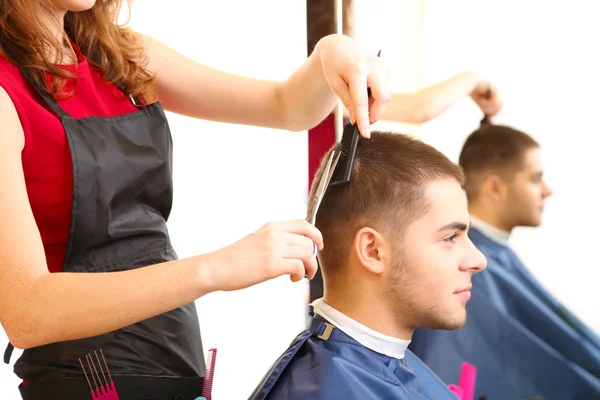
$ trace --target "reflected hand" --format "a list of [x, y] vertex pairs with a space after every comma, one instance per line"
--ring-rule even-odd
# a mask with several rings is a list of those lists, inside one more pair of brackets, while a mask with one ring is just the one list
[[499, 113], [503, 105], [501, 100], [500, 100], [497, 88], [488, 82], [483, 81], [478, 83], [475, 89], [469, 95], [482, 111], [483, 113], [487, 115], [490, 119]]

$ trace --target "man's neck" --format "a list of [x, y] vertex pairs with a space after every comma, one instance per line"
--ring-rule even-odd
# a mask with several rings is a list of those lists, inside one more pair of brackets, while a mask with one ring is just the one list
[[495, 242], [504, 246], [508, 246], [509, 241], [510, 237], [510, 233], [501, 230], [481, 220], [475, 216], [471, 214], [471, 227], [476, 229], [485, 236]]
[[381, 297], [375, 296], [367, 289], [363, 295], [358, 291], [351, 291], [353, 295], [346, 295], [340, 291], [326, 289], [323, 301], [345, 315], [370, 329], [379, 333], [390, 337], [409, 341], [415, 329], [408, 328], [398, 316]]
[[500, 214], [497, 208], [492, 205], [488, 206], [482, 204], [478, 202], [470, 202], [468, 207], [470, 215], [475, 217], [481, 221], [499, 230], [510, 234], [514, 227], [509, 224]]
[[382, 354], [395, 359], [404, 359], [406, 351], [411, 341], [386, 335], [374, 330], [343, 313], [339, 310], [327, 303], [322, 299], [318, 299], [312, 303], [315, 312], [327, 321], [365, 347], [377, 353]]

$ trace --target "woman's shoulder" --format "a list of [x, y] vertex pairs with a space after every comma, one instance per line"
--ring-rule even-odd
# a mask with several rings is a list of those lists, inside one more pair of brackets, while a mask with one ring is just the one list
[[5, 90], [11, 94], [10, 92], [18, 88], [23, 86], [20, 69], [0, 54], [0, 84]]
[[20, 115], [22, 115], [28, 104], [28, 100], [31, 96], [24, 77], [23, 77], [19, 68], [2, 56], [0, 54], [0, 88], [7, 94], [9, 99], [10, 99]]

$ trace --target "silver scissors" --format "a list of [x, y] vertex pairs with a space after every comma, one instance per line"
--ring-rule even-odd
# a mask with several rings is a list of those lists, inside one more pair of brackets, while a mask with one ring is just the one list
[[[327, 162], [325, 169], [313, 197], [309, 201], [306, 221], [310, 223], [314, 226], [316, 222], [316, 218], [319, 207], [326, 192], [341, 155], [341, 152], [332, 151]], [[313, 254], [317, 255], [317, 245], [313, 241]]]

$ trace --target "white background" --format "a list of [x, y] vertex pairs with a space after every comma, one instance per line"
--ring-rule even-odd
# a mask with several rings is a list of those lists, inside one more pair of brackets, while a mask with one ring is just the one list
[[[600, 333], [596, 228], [600, 223], [596, 202], [596, 173], [599, 169], [597, 111], [600, 107], [597, 50], [600, 31], [596, 2], [580, 0], [567, 2], [465, 0], [450, 2], [439, 0], [357, 0], [356, 26], [359, 39], [375, 52], [379, 49], [391, 67], [393, 89], [411, 91], [447, 78], [463, 70], [478, 70], [498, 84], [506, 106], [497, 120], [528, 132], [542, 144], [547, 180], [556, 193], [548, 201], [543, 225], [537, 229], [516, 229], [510, 242], [539, 280], [594, 329]], [[306, 133], [293, 133], [197, 121], [169, 115], [175, 143], [175, 205], [169, 225], [180, 257], [211, 251], [235, 241], [270, 220], [303, 217], [307, 186]], [[219, 2], [138, 0], [133, 8], [133, 27], [162, 41], [202, 63], [236, 73], [259, 78], [285, 79], [306, 57], [304, 0], [223, 1]], [[245, 399], [270, 365], [303, 327], [307, 284], [291, 284], [284, 278], [238, 292], [213, 294], [197, 301], [205, 349], [219, 348], [214, 390], [215, 400]], [[467, 98], [449, 110], [443, 117], [419, 127], [381, 122], [378, 126], [416, 133], [456, 161], [464, 138], [477, 126], [481, 115]], [[9, 366], [0, 365], [0, 391], [2, 399], [17, 399], [16, 383]]]

